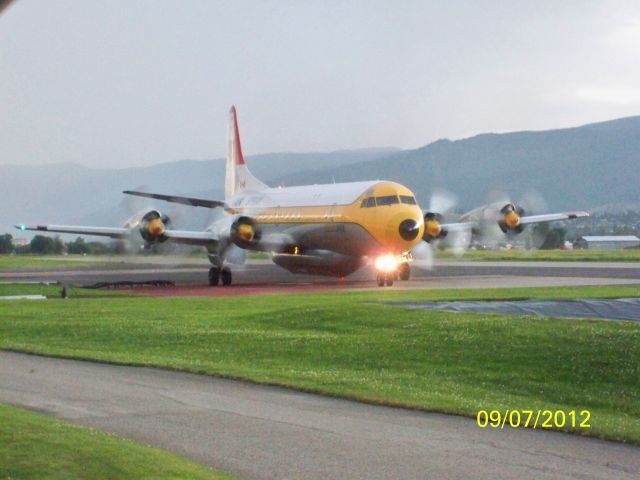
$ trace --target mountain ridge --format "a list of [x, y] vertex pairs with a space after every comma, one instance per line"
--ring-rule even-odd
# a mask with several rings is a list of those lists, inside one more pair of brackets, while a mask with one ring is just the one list
[[[351, 151], [319, 152], [302, 154], [287, 152], [247, 156], [247, 163], [255, 175], [271, 185], [297, 185], [380, 179], [399, 181], [413, 190], [424, 209], [428, 208], [430, 192], [437, 188], [452, 191], [460, 197], [459, 207], [466, 209], [485, 203], [492, 193], [503, 192], [517, 202], [533, 191], [544, 198], [549, 210], [590, 209], [609, 204], [637, 205], [640, 200], [640, 116], [631, 116], [568, 128], [500, 133], [484, 133], [458, 140], [441, 139], [415, 149], [377, 148]], [[0, 233], [18, 222], [81, 223], [96, 225], [120, 225], [125, 221], [131, 209], [120, 192], [126, 189], [146, 189], [169, 194], [203, 196], [214, 199], [222, 198], [224, 181], [224, 159], [208, 160], [181, 160], [150, 166], [116, 169], [87, 167], [70, 163], [39, 166], [0, 166], [0, 202], [12, 208], [0, 210]], [[210, 216], [192, 211], [185, 216], [201, 217], [199, 224]], [[159, 201], [154, 206], [167, 210], [173, 207]]]

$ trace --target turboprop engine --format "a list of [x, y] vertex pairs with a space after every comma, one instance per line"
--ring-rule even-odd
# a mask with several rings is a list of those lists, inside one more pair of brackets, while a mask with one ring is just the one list
[[520, 225], [520, 219], [525, 213], [524, 209], [511, 203], [508, 203], [501, 208], [497, 223], [503, 233], [511, 232], [520, 233], [524, 230], [524, 225]]
[[427, 212], [424, 216], [424, 226], [423, 241], [430, 242], [437, 239], [442, 239], [446, 237], [448, 233], [447, 230], [442, 227], [442, 220], [443, 218], [441, 214], [432, 212]]
[[260, 236], [255, 223], [252, 218], [245, 216], [240, 216], [233, 221], [230, 228], [230, 239], [232, 243], [241, 248], [248, 248], [253, 243], [259, 240]]
[[161, 243], [167, 240], [165, 234], [166, 228], [170, 221], [169, 217], [160, 213], [158, 210], [151, 210], [146, 213], [135, 215], [126, 222], [124, 226], [133, 231], [137, 230], [139, 233], [146, 246], [148, 246], [154, 243]]
[[498, 231], [497, 226], [502, 233], [521, 233], [524, 229], [524, 225], [521, 224], [521, 219], [525, 214], [525, 210], [511, 202], [507, 203], [499, 202], [495, 202], [490, 204], [479, 207], [463, 215], [459, 221], [473, 223], [473, 233], [476, 235], [493, 237]]

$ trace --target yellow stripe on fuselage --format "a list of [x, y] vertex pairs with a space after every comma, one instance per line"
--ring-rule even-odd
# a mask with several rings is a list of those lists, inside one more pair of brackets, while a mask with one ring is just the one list
[[[365, 208], [360, 207], [363, 199], [370, 197], [379, 197], [393, 195], [415, 196], [410, 190], [402, 185], [394, 182], [378, 182], [359, 195], [355, 202], [345, 205], [336, 205], [292, 206], [236, 208], [230, 210], [230, 213], [250, 216], [257, 225], [285, 224], [289, 226], [297, 224], [317, 224], [350, 223], [359, 225], [367, 231], [376, 241], [384, 252], [398, 254], [407, 252], [421, 241], [424, 229], [422, 218], [422, 212], [418, 205], [412, 205], [401, 203]], [[418, 225], [419, 231], [415, 239], [408, 241], [401, 237], [399, 231], [400, 222], [412, 218]]]

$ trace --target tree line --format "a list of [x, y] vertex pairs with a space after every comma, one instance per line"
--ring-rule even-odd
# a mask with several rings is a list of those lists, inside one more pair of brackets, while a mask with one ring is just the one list
[[52, 237], [40, 235], [35, 235], [28, 244], [15, 246], [13, 243], [13, 236], [9, 234], [0, 235], [0, 254], [64, 254], [62, 253], [96, 255], [105, 254], [124, 253], [124, 246], [119, 242], [106, 243], [93, 241], [88, 243], [81, 236], [70, 242], [63, 242], [60, 237]]

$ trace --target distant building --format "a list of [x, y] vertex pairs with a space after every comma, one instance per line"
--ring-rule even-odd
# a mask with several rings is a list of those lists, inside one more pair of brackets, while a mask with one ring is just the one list
[[18, 247], [25, 246], [30, 244], [30, 239], [22, 237], [18, 237], [20, 238], [12, 238], [12, 243], [14, 247]]
[[631, 235], [617, 236], [613, 235], [611, 236], [582, 236], [578, 238], [574, 244], [574, 248], [581, 249], [602, 249], [609, 250], [636, 247], [640, 246], [640, 238]]

